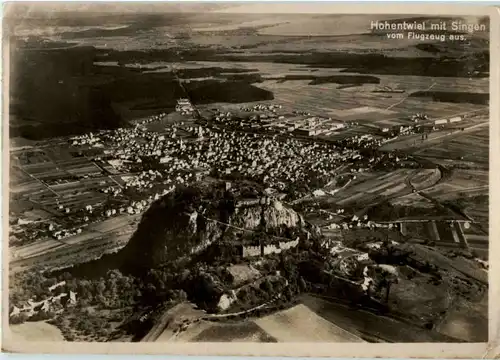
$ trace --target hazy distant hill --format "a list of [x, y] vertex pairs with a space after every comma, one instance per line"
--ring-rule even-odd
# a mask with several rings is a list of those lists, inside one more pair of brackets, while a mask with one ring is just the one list
[[9, 3], [4, 6], [4, 18], [11, 18], [35, 17], [48, 18], [53, 18], [61, 16], [84, 17], [92, 13], [113, 14], [148, 13], [152, 13], [187, 12], [203, 12], [216, 10], [228, 6], [227, 4], [213, 3], [198, 3], [194, 2], [184, 3], [165, 2], [149, 3], [145, 2], [141, 3], [130, 3], [126, 2], [116, 3], [85, 3], [62, 2], [58, 3]]

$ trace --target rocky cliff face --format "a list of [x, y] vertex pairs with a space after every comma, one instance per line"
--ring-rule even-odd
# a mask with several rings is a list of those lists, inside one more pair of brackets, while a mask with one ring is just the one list
[[282, 227], [301, 227], [305, 224], [303, 218], [296, 212], [292, 209], [284, 206], [280, 201], [276, 200], [267, 203], [260, 203], [244, 207], [238, 208], [231, 219], [231, 224], [241, 228], [254, 230], [260, 228], [263, 230]]
[[242, 207], [234, 207], [237, 199], [226, 192], [215, 190], [211, 187], [204, 188], [190, 188], [182, 189], [170, 194], [156, 202], [146, 211], [136, 232], [122, 251], [126, 265], [138, 267], [155, 267], [165, 262], [200, 253], [213, 243], [223, 239], [226, 232], [230, 227], [233, 232], [247, 232], [245, 230], [264, 231], [276, 228], [302, 228], [305, 224], [303, 219], [300, 215], [277, 200], [258, 201]]

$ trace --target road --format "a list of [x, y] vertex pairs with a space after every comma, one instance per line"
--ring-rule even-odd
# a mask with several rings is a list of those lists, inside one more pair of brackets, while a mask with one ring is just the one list
[[[404, 97], [399, 101], [396, 103], [391, 105], [384, 110], [389, 110], [405, 101], [407, 99], [412, 95], [410, 94], [408, 94], [408, 95]], [[424, 92], [427, 91], [431, 90], [437, 83], [433, 82], [427, 89], [423, 90]]]
[[[432, 202], [437, 206], [448, 210], [466, 220], [475, 223], [474, 219], [471, 218], [461, 210], [459, 208], [443, 203], [437, 199], [422, 191], [430, 188], [434, 186], [440, 182], [444, 179], [444, 173], [448, 170], [441, 165], [436, 165], [440, 172], [441, 176], [439, 180], [434, 184], [426, 188], [418, 190], [415, 188], [411, 182], [411, 178], [409, 177], [405, 180], [406, 184], [411, 188], [413, 192]], [[481, 228], [478, 223], [478, 227], [482, 230], [480, 231], [486, 232]], [[425, 161], [430, 162], [427, 158]]]

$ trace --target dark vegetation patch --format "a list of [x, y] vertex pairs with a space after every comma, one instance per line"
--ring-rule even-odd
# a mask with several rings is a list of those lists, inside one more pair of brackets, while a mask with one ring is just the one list
[[489, 93], [482, 93], [460, 92], [454, 92], [432, 91], [418, 91], [411, 94], [410, 93], [410, 97], [428, 97], [437, 102], [465, 103], [484, 105], [489, 105]]
[[456, 77], [464, 77], [487, 78], [489, 69], [489, 54], [485, 54], [477, 58], [468, 59], [446, 58], [428, 58], [424, 57], [412, 58], [400, 57], [402, 58], [393, 57], [389, 57], [382, 55], [372, 55], [374, 59], [367, 59], [357, 66], [353, 65], [341, 71], [354, 72], [368, 74], [372, 73], [384, 75], [399, 75]]
[[[11, 50], [11, 61], [10, 114], [11, 118], [10, 129], [12, 137], [19, 136], [34, 140], [52, 137], [86, 133], [102, 129], [111, 129], [127, 125], [125, 119], [128, 111], [136, 106], [145, 105], [147, 109], [174, 109], [178, 97], [185, 97], [185, 93], [172, 73], [143, 73], [139, 70], [119, 67], [105, 67], [92, 65], [98, 58], [98, 51], [91, 47], [76, 47], [76, 48], [45, 50]], [[233, 75], [228, 74], [224, 81], [211, 80], [190, 82], [184, 85], [194, 103], [229, 102], [244, 102], [274, 99], [271, 92], [256, 87], [250, 84], [260, 79], [254, 75], [237, 74]], [[202, 69], [190, 69], [182, 70], [180, 75], [187, 78], [202, 76], [207, 72], [217, 74], [234, 69], [212, 68], [208, 70]], [[234, 72], [242, 71], [237, 68]]]
[[259, 326], [252, 322], [246, 322], [244, 323], [231, 323], [220, 326], [215, 326], [204, 330], [194, 338], [196, 341], [211, 342], [221, 341], [221, 339], [234, 339], [236, 340], [257, 335], [261, 342], [276, 342], [278, 341], [263, 331]]
[[388, 221], [406, 218], [416, 218], [424, 216], [426, 217], [431, 216], [449, 216], [454, 214], [439, 206], [431, 208], [426, 207], [424, 208], [399, 205], [393, 204], [388, 201], [384, 201], [369, 208], [366, 213], [371, 220], [376, 221]]
[[210, 67], [202, 67], [204, 68], [192, 69], [180, 69], [176, 71], [177, 75], [181, 78], [185, 78], [187, 79], [191, 78], [206, 77], [229, 76], [229, 74], [224, 73], [243, 73], [242, 77], [246, 75], [244, 73], [259, 71], [256, 69], [250, 69], [232, 68]]
[[331, 52], [300, 54], [258, 55], [239, 57], [235, 55], [221, 55], [217, 58], [229, 61], [258, 61], [293, 64], [305, 64], [311, 67], [330, 68], [344, 68], [342, 72], [353, 72], [365, 74], [432, 76], [451, 77], [488, 77], [489, 61], [489, 51], [483, 51], [474, 53], [464, 58], [408, 57], [392, 57], [381, 54], [363, 54]]
[[197, 61], [219, 61], [221, 60], [216, 49], [206, 48], [192, 48], [188, 49], [182, 48], [172, 48], [168, 49], [152, 49], [147, 51], [135, 50], [120, 51], [112, 50], [99, 50], [95, 61], [115, 61], [122, 65], [133, 63], [146, 64], [159, 61], [168, 62]]
[[[95, 53], [93, 48], [83, 47], [60, 50], [37, 50], [21, 51], [11, 50], [11, 63], [10, 94], [11, 98], [10, 111], [11, 118], [22, 120], [21, 127], [11, 121], [11, 136], [21, 136], [34, 139], [64, 135], [68, 132], [73, 133], [89, 132], [97, 128], [106, 129], [123, 125], [122, 118], [113, 110], [111, 97], [100, 89], [98, 84], [106, 79], [99, 76], [92, 77], [92, 64]], [[33, 122], [26, 125], [26, 120]]]
[[380, 80], [377, 76], [359, 75], [342, 75], [320, 76], [305, 74], [294, 74], [292, 75], [286, 75], [283, 77], [270, 78], [270, 80], [278, 80], [279, 83], [283, 83], [287, 81], [300, 80], [311, 80], [310, 85], [315, 85], [327, 83], [333, 83], [345, 85], [350, 84], [380, 84]]
[[[489, 40], [478, 37], [471, 37], [467, 35], [468, 40], [466, 43], [459, 41], [449, 42], [421, 43], [414, 46], [419, 50], [424, 51], [438, 56], [442, 59], [448, 58], [454, 55], [461, 58], [468, 57], [480, 59], [489, 59], [488, 52]], [[460, 32], [440, 32], [446, 35], [454, 35], [461, 34]]]
[[[83, 133], [99, 129], [123, 126], [128, 110], [171, 110], [175, 105], [176, 99], [184, 95], [172, 73], [144, 73], [139, 69], [93, 66], [94, 61], [117, 61], [121, 64], [140, 63], [146, 64], [155, 61], [218, 61], [222, 60], [245, 61], [266, 61], [288, 63], [301, 63], [315, 67], [342, 67], [351, 72], [409, 75], [446, 76], [484, 76], [479, 73], [471, 73], [471, 70], [486, 71], [489, 63], [488, 53], [478, 53], [471, 59], [391, 58], [378, 54], [357, 54], [333, 53], [286, 54], [258, 56], [219, 55], [216, 49], [171, 49], [144, 51], [111, 51], [97, 50], [91, 47], [79, 47], [63, 49], [43, 49], [51, 44], [28, 50], [13, 46], [11, 52], [11, 135], [33, 139], [40, 139], [49, 137]], [[218, 76], [226, 81], [189, 82], [186, 86], [195, 103], [226, 102], [246, 102], [273, 99], [272, 93], [255, 87], [251, 84], [262, 81], [260, 75], [240, 69], [223, 69], [214, 67], [206, 69], [184, 69], [178, 71], [178, 76], [187, 79], [203, 76]], [[325, 77], [317, 77], [307, 74], [285, 76], [284, 81], [304, 79], [311, 80], [311, 84], [330, 82], [341, 84], [378, 83], [378, 78], [371, 76], [340, 75]], [[487, 102], [487, 95], [480, 94], [416, 93], [411, 96], [429, 96], [438, 101], [467, 102], [483, 104]]]
[[232, 81], [240, 81], [248, 83], [258, 83], [263, 82], [262, 76], [260, 74], [256, 73], [250, 73], [248, 74], [222, 74], [218, 77], [221, 77], [227, 80]]
[[441, 49], [437, 46], [435, 44], [429, 43], [425, 43], [423, 44], [417, 44], [416, 47], [417, 49], [431, 53], [440, 53], [441, 51]]
[[460, 57], [447, 54], [441, 57], [392, 57], [381, 54], [368, 54], [337, 52], [288, 53], [257, 55], [222, 54], [215, 49], [201, 48], [199, 49], [159, 49], [147, 51], [106, 51], [107, 55], [100, 60], [121, 62], [140, 61], [146, 62], [161, 61], [223, 61], [246, 62], [267, 62], [293, 64], [303, 64], [310, 67], [331, 68], [344, 68], [343, 72], [354, 72], [366, 74], [405, 75], [426, 76], [459, 77], [488, 77], [489, 65], [489, 51], [471, 51], [465, 54], [462, 48]]

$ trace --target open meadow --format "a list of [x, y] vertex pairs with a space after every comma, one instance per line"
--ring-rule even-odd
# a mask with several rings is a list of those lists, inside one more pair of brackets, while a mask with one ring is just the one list
[[485, 126], [479, 129], [445, 139], [430, 147], [426, 147], [416, 153], [419, 155], [435, 159], [450, 160], [458, 160], [485, 166], [487, 168], [489, 164], [489, 128]]
[[14, 341], [20, 341], [24, 342], [28, 341], [47, 342], [51, 342], [64, 341], [61, 331], [55, 326], [48, 323], [44, 321], [38, 321], [34, 322], [28, 322], [21, 324], [10, 325], [8, 331], [10, 331], [12, 337]]
[[277, 313], [255, 320], [255, 321], [261, 328], [280, 342], [324, 342], [328, 341], [341, 342], [364, 342], [362, 339], [341, 328], [319, 316], [309, 309], [307, 306], [300, 304], [290, 309], [281, 311]]

